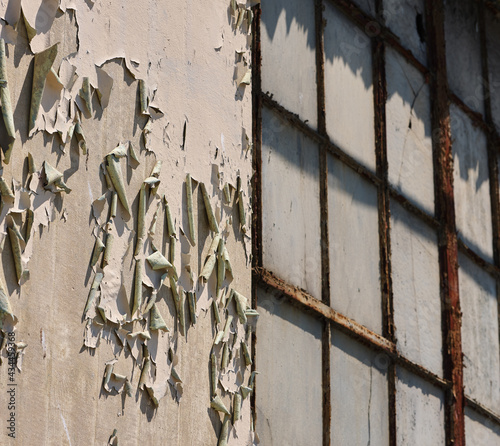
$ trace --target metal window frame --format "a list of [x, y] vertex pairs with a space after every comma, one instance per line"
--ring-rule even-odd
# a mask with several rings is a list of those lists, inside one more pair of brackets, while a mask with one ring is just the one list
[[[488, 13], [500, 14], [500, 8], [486, 0], [478, 0], [482, 72], [484, 80], [485, 116], [473, 111], [455, 94], [449, 90], [447, 79], [443, 0], [425, 0], [427, 31], [428, 67], [419, 62], [412, 52], [403, 46], [396, 35], [383, 24], [383, 0], [375, 0], [376, 16], [372, 17], [349, 0], [324, 0], [337, 8], [355, 25], [368, 32], [372, 43], [372, 64], [374, 92], [376, 173], [372, 172], [332, 143], [326, 132], [325, 96], [323, 0], [307, 0], [315, 3], [315, 24], [317, 89], [317, 131], [296, 115], [279, 104], [261, 89], [261, 36], [260, 32], [261, 10], [259, 3], [253, 7], [254, 18], [252, 28], [253, 181], [252, 250], [252, 303], [256, 309], [258, 287], [267, 290], [318, 318], [323, 325], [322, 349], [323, 423], [323, 445], [330, 445], [331, 431], [330, 354], [332, 328], [340, 331], [375, 351], [384, 352], [390, 360], [388, 371], [389, 409], [389, 444], [396, 446], [396, 367], [402, 367], [445, 392], [445, 420], [446, 442], [448, 446], [465, 445], [465, 405], [500, 426], [500, 416], [464, 394], [460, 303], [458, 279], [458, 252], [462, 253], [497, 280], [497, 295], [499, 290], [500, 270], [500, 204], [497, 154], [500, 148], [500, 137], [493, 122], [488, 80], [488, 65], [484, 16]], [[287, 283], [264, 267], [262, 254], [262, 107], [269, 108], [296, 129], [318, 144], [320, 159], [321, 268], [322, 297], [318, 299]], [[379, 335], [330, 307], [330, 293], [328, 219], [328, 153], [377, 187], [378, 195], [379, 235], [383, 316], [383, 336]], [[415, 217], [437, 231], [438, 237], [443, 340], [443, 378], [405, 357], [396, 348], [391, 274], [390, 220], [390, 199], [398, 202]], [[394, 49], [425, 76], [431, 87], [431, 114], [433, 138], [433, 159], [435, 198], [435, 217], [414, 205], [401, 193], [389, 184], [387, 155], [385, 110], [387, 95], [385, 72], [385, 47]], [[457, 235], [453, 186], [453, 168], [449, 104], [455, 104], [468, 115], [473, 123], [484, 131], [487, 137], [491, 205], [492, 211], [494, 262], [486, 261]], [[253, 371], [259, 366], [256, 362], [257, 335], [254, 331], [252, 335]], [[257, 383], [251, 401], [253, 418], [256, 423], [256, 404]]]

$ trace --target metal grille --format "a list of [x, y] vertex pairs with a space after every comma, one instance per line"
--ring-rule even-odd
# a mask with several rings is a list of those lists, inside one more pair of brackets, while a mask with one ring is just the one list
[[[500, 13], [491, 2], [476, 2], [474, 7], [477, 12], [482, 81], [480, 85], [483, 110], [478, 112], [464, 100], [463, 95], [450, 88], [446, 49], [445, 8], [443, 1], [425, 0], [420, 29], [427, 53], [424, 60], [414, 48], [407, 48], [403, 39], [387, 24], [383, 0], [373, 2], [373, 11], [347, 0], [303, 0], [304, 4], [314, 2], [314, 29], [308, 33], [314, 36], [316, 85], [316, 122], [309, 121], [296, 111], [286, 107], [262, 86], [262, 13], [260, 4], [254, 7], [252, 68], [253, 72], [253, 141], [254, 153], [253, 212], [253, 305], [258, 308], [260, 293], [264, 291], [285, 300], [316, 319], [321, 324], [323, 444], [330, 445], [332, 435], [332, 369], [332, 331], [342, 333], [380, 355], [386, 363], [388, 418], [388, 441], [390, 445], [399, 444], [397, 423], [398, 371], [416, 376], [444, 394], [444, 437], [447, 445], [465, 445], [465, 408], [488, 420], [491, 429], [499, 429], [500, 415], [483, 401], [464, 393], [463, 335], [459, 278], [459, 257], [463, 256], [496, 281], [500, 278], [500, 225], [498, 162], [499, 136], [492, 111], [485, 17]], [[318, 147], [317, 179], [319, 192], [320, 225], [321, 285], [319, 293], [307, 291], [282, 277], [266, 264], [263, 253], [264, 234], [263, 221], [263, 175], [263, 127], [263, 113], [272, 113]], [[329, 208], [329, 160], [347, 168], [351, 174], [375, 188], [378, 220], [380, 300], [382, 319], [380, 333], [337, 310], [332, 298], [331, 267], [329, 221], [335, 211]], [[431, 370], [420, 361], [410, 358], [401, 351], [396, 337], [395, 311], [391, 239], [394, 227], [392, 214], [397, 206], [435, 235], [438, 248], [442, 346], [442, 373]], [[374, 169], [335, 142], [328, 130], [328, 110], [326, 106], [325, 43], [325, 7], [333, 7], [354, 28], [360, 29], [369, 40], [373, 94], [374, 138]], [[393, 52], [424, 77], [430, 93], [434, 190], [434, 213], [417, 203], [389, 180], [387, 113], [388, 90], [386, 69], [389, 50]], [[489, 189], [493, 255], [491, 259], [457, 229], [457, 194], [454, 186], [453, 139], [450, 106], [458, 109], [486, 136]], [[267, 340], [259, 338], [258, 330], [253, 339], [254, 369], [260, 370], [256, 350]], [[252, 405], [258, 432], [259, 424], [256, 395], [260, 392], [258, 379]], [[266, 380], [273, 380], [273, 376], [264, 376]]]

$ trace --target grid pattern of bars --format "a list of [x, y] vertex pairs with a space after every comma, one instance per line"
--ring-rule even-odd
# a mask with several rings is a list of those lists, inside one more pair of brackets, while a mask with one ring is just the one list
[[[303, 0], [314, 3], [314, 27], [316, 110], [315, 118], [304, 119], [307, 113], [289, 109], [262, 88], [261, 5], [254, 6], [252, 67], [253, 77], [254, 208], [252, 229], [253, 245], [253, 305], [258, 308], [258, 294], [266, 292], [282, 297], [307, 313], [315, 316], [321, 323], [323, 445], [331, 445], [332, 431], [332, 330], [337, 331], [387, 358], [388, 441], [390, 445], [399, 444], [396, 410], [397, 405], [398, 381], [406, 373], [416, 376], [444, 394], [444, 438], [447, 445], [465, 445], [466, 406], [470, 418], [484, 417], [496, 431], [500, 425], [500, 414], [494, 404], [467, 393], [469, 388], [464, 382], [461, 294], [472, 289], [459, 273], [459, 267], [475, 268], [496, 286], [500, 277], [500, 224], [498, 160], [497, 156], [500, 138], [493, 111], [491, 82], [487, 44], [486, 17], [499, 12], [490, 2], [477, 1], [474, 7], [478, 18], [482, 99], [478, 108], [469, 100], [465, 89], [449, 78], [457, 75], [446, 49], [447, 39], [446, 13], [443, 1], [428, 0], [409, 2], [422, 4], [424, 14], [419, 19], [425, 21], [425, 37], [427, 54], [421, 55], [418, 48], [408, 48], [392, 27], [384, 10], [391, 1], [355, 2], [347, 0]], [[263, 151], [262, 146], [263, 114], [279, 116], [289, 127], [318, 147], [318, 179], [319, 183], [321, 280], [319, 290], [291, 283], [267, 267], [263, 252], [263, 175]], [[376, 188], [382, 326], [380, 330], [332, 305], [332, 263], [329, 230], [329, 180], [332, 175], [332, 163]], [[352, 26], [362, 30], [369, 37], [371, 58], [371, 87], [373, 91], [374, 147], [375, 153], [374, 163], [359, 159], [331, 137], [325, 83], [325, 8], [334, 7]], [[395, 296], [393, 276], [398, 270], [390, 242], [398, 239], [397, 226], [407, 217], [437, 241], [442, 345], [442, 365], [412, 357], [411, 349], [402, 348], [396, 337]], [[432, 138], [433, 194], [434, 208], [412, 198], [410, 190], [399, 187], [390, 179], [388, 147], [388, 84], [387, 57], [399, 57], [424, 78], [429, 89]], [[456, 171], [458, 157], [451, 144], [462, 127], [454, 129], [453, 118], [462, 114], [486, 137], [489, 205], [491, 209], [491, 237], [492, 255], [488, 255], [488, 242], [484, 246], [455, 213], [459, 210]], [[259, 344], [258, 333], [253, 335], [254, 360]], [[252, 407], [256, 418], [256, 398], [253, 394]], [[393, 221], [395, 213], [399, 214], [398, 221]], [[254, 367], [259, 368], [258, 361], [254, 361]]]

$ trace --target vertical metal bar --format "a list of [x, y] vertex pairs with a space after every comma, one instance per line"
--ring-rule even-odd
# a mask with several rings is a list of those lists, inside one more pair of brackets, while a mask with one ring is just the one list
[[[322, 288], [322, 301], [330, 307], [329, 237], [328, 230], [328, 164], [326, 147], [321, 144], [319, 148], [320, 192], [320, 213], [321, 235], [321, 266]], [[316, 60], [317, 102], [317, 111], [318, 131], [321, 135], [326, 136], [325, 91], [325, 78], [324, 65], [325, 61], [324, 46], [324, 24], [323, 13], [324, 7], [323, 0], [315, 0], [315, 28]], [[331, 343], [331, 327], [329, 322], [324, 321], [322, 339], [322, 394], [323, 416], [323, 446], [329, 446], [331, 442], [331, 386], [330, 365]]]
[[458, 250], [455, 217], [453, 182], [453, 167], [446, 57], [444, 22], [445, 17], [443, 0], [426, 0], [426, 11], [429, 48], [428, 58], [431, 75], [431, 90], [435, 195], [436, 215], [440, 223], [440, 229], [438, 230], [443, 340], [443, 367], [445, 378], [451, 381], [452, 385], [451, 391], [447, 392], [445, 413], [446, 441], [447, 446], [465, 446], [464, 409], [463, 367], [461, 336], [461, 317], [459, 293], [458, 264]]
[[[497, 152], [500, 141], [496, 138], [497, 133], [487, 132], [488, 155], [488, 159], [490, 186], [490, 193], [492, 216], [493, 242], [494, 260], [495, 266], [500, 266], [500, 219], [499, 170]], [[479, 7], [479, 25], [482, 68], [483, 95], [484, 99], [485, 121], [491, 128], [495, 128], [492, 111], [491, 98], [491, 92], [489, 78], [489, 64], [488, 59], [485, 16], [486, 12], [485, 4], [482, 0]], [[496, 286], [499, 320], [500, 324], [500, 287], [497, 279]]]
[[[383, 323], [383, 335], [392, 342], [395, 342], [393, 299], [392, 291], [391, 268], [390, 221], [390, 207], [388, 173], [387, 144], [386, 129], [386, 113], [385, 109], [387, 97], [386, 75], [385, 68], [385, 44], [381, 36], [375, 36], [372, 41], [373, 76], [375, 119], [375, 135], [376, 169], [377, 176], [382, 180], [378, 188], [379, 245], [380, 253], [380, 271], [382, 295]], [[390, 446], [396, 446], [396, 365], [391, 361], [388, 368], [389, 440]], [[379, 21], [383, 21], [383, 0], [376, 0], [376, 14]]]
[[[262, 112], [261, 89], [261, 34], [260, 30], [261, 12], [260, 4], [257, 4], [252, 8], [254, 17], [252, 24], [252, 105], [253, 113], [252, 132], [253, 154], [253, 179], [252, 186], [253, 190], [252, 213], [252, 307], [257, 308], [258, 301], [257, 290], [257, 278], [255, 272], [255, 267], [262, 266], [262, 170], [262, 156], [261, 152], [262, 140]], [[251, 339], [252, 371], [256, 371], [256, 353], [257, 335], [254, 329]], [[251, 395], [251, 410], [254, 426], [257, 422], [256, 403], [256, 396], [257, 378], [254, 384], [254, 390]]]

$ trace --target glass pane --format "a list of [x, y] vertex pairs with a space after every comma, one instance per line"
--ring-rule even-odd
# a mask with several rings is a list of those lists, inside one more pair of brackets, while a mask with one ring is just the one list
[[377, 191], [374, 185], [370, 184], [349, 168], [332, 157], [328, 157], [328, 204], [331, 293], [331, 304], [334, 309], [379, 333], [382, 333], [382, 317], [379, 260], [379, 245]]
[[450, 109], [451, 121], [451, 133], [453, 143], [455, 206], [457, 228], [464, 241], [479, 254], [488, 260], [493, 261], [492, 223], [490, 193], [487, 146], [486, 135], [478, 128], [473, 126], [468, 116], [453, 104]]
[[389, 362], [385, 355], [373, 352], [345, 335], [335, 331], [332, 335], [331, 366], [331, 395], [332, 409], [331, 442], [332, 446], [359, 445], [388, 445], [388, 388], [386, 372]]
[[411, 51], [416, 58], [424, 65], [427, 65], [425, 17], [425, 11], [424, 0], [384, 0], [383, 3], [385, 23], [391, 30], [394, 34], [398, 36], [403, 46]]
[[429, 87], [421, 73], [405, 61], [403, 57], [388, 47], [386, 51], [387, 102], [386, 107], [387, 129], [387, 145], [389, 169], [389, 180], [395, 188], [423, 209], [432, 214], [434, 213], [434, 196], [433, 163]]
[[396, 390], [396, 412], [397, 442], [398, 446], [432, 445], [434, 446], [445, 445], [444, 410], [444, 397], [443, 392], [422, 379], [403, 369], [398, 369], [397, 373]]
[[291, 127], [269, 110], [263, 109], [262, 185], [263, 262], [264, 266], [292, 285], [301, 287], [317, 298], [321, 299], [320, 213], [319, 188], [319, 156], [316, 144]]
[[486, 26], [487, 46], [489, 77], [490, 86], [491, 104], [493, 119], [498, 132], [500, 132], [500, 17], [495, 17], [490, 14], [486, 14]]
[[375, 171], [374, 113], [372, 79], [371, 41], [368, 37], [333, 6], [328, 1], [325, 5], [325, 13], [326, 25], [324, 33], [325, 59], [325, 86], [326, 116], [327, 130], [333, 142], [351, 156], [371, 169]]
[[463, 0], [459, 1], [445, 1], [445, 26], [446, 48], [446, 58], [448, 74], [448, 80], [451, 91], [457, 95], [460, 99], [472, 109], [480, 113], [484, 113], [484, 107], [482, 83], [482, 71], [479, 28], [478, 23], [478, 7], [479, 3], [473, 0]]
[[314, 0], [275, 0], [262, 2], [261, 39], [262, 61], [262, 91], [271, 93], [275, 99], [286, 108], [299, 115], [301, 119], [308, 120], [311, 126], [317, 127], [317, 108], [315, 34], [315, 23]]
[[322, 350], [321, 346], [322, 324], [317, 320], [285, 302], [277, 299], [264, 291], [258, 290], [258, 310], [260, 314], [257, 331], [260, 346], [256, 349], [258, 369], [262, 374], [262, 379], [257, 378], [256, 407], [258, 420], [257, 428], [261, 445], [322, 445]]
[[391, 206], [391, 220], [392, 277], [394, 302], [394, 316], [398, 349], [411, 360], [427, 368], [436, 374], [442, 376], [442, 341], [441, 312], [438, 245], [436, 232], [412, 215], [398, 204], [392, 201]]
[[500, 353], [498, 325], [498, 309], [495, 280], [488, 274], [463, 255], [459, 255], [459, 284], [462, 315], [462, 342], [464, 358], [464, 378], [465, 392], [474, 399], [500, 414]]
[[487, 418], [483, 417], [467, 407], [465, 409], [465, 424], [466, 442], [468, 445], [479, 446], [491, 446], [500, 444], [500, 426]]

